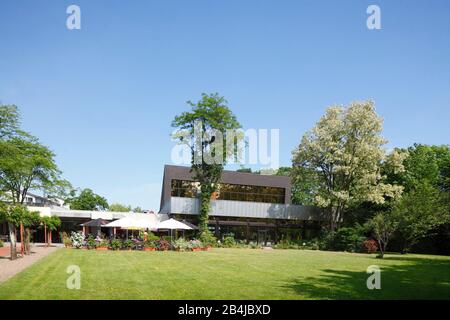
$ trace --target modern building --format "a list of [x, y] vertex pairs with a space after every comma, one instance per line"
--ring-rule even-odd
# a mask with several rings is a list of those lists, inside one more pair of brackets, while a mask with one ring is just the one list
[[[217, 191], [212, 197], [208, 226], [219, 240], [230, 233], [237, 239], [262, 243], [275, 243], [282, 239], [289, 239], [293, 240], [317, 237], [323, 218], [323, 212], [318, 207], [295, 205], [291, 204], [291, 185], [290, 178], [285, 176], [263, 175], [230, 171], [224, 171]], [[158, 215], [151, 212], [142, 214], [151, 214], [161, 221], [172, 217], [196, 225], [200, 202], [198, 198], [199, 190], [199, 183], [195, 181], [189, 167], [165, 165], [163, 176], [160, 209]], [[60, 230], [54, 232], [53, 241], [59, 241], [61, 231], [69, 232], [82, 229], [81, 224], [96, 219], [102, 219], [112, 221], [134, 213], [99, 211], [71, 210], [59, 202], [55, 202], [35, 195], [30, 195], [26, 202], [30, 210], [39, 211], [42, 216], [59, 216], [62, 222]], [[0, 221], [0, 235], [7, 236], [7, 223]], [[38, 230], [34, 235], [34, 241], [43, 241], [43, 233]]]
[[[316, 236], [320, 230], [320, 225], [323, 220], [323, 211], [316, 207], [295, 205], [291, 204], [291, 183], [290, 178], [285, 176], [263, 175], [230, 171], [224, 171], [217, 192], [211, 197], [211, 210], [208, 223], [210, 230], [214, 232], [217, 238], [222, 238], [228, 234], [232, 234], [235, 238], [248, 241], [267, 242], [277, 242], [281, 239], [288, 239], [310, 238]], [[196, 224], [200, 201], [197, 196], [199, 192], [199, 183], [194, 179], [189, 167], [166, 165], [164, 169], [160, 209], [160, 213]]]

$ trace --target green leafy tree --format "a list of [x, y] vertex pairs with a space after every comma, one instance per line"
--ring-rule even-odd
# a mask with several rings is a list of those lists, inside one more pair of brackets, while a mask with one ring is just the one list
[[286, 176], [291, 177], [291, 203], [299, 205], [315, 205], [314, 199], [319, 187], [318, 177], [315, 171], [309, 168], [298, 166], [292, 167], [280, 167], [275, 175]]
[[52, 242], [52, 232], [57, 230], [60, 226], [61, 225], [61, 221], [59, 217], [55, 216], [45, 216], [41, 218], [42, 226], [41, 226], [44, 230], [46, 237], [46, 246], [50, 246]]
[[365, 224], [369, 228], [367, 229], [371, 229], [376, 240], [377, 240], [380, 253], [379, 257], [383, 258], [390, 240], [397, 229], [398, 229], [399, 223], [398, 215], [396, 215], [390, 212], [379, 212]]
[[[70, 183], [61, 178], [61, 172], [58, 168], [54, 159], [55, 155], [49, 148], [41, 144], [38, 139], [20, 129], [20, 119], [18, 110], [16, 106], [1, 106], [0, 107], [0, 196], [13, 206], [13, 211], [20, 207], [24, 202], [29, 190], [39, 190], [43, 192], [50, 198], [58, 196], [63, 196]], [[14, 249], [12, 259], [16, 258], [16, 228], [12, 221], [9, 228], [11, 241], [11, 245]]]
[[135, 207], [132, 211], [136, 213], [142, 213], [143, 211], [144, 210], [140, 207], [139, 206]]
[[36, 211], [30, 211], [25, 207], [26, 211], [24, 212], [22, 220], [22, 224], [24, 228], [24, 234], [25, 254], [30, 254], [31, 252], [30, 248], [31, 236], [31, 229], [39, 226], [42, 220], [41, 221], [40, 213]]
[[398, 200], [393, 209], [393, 213], [399, 222], [398, 230], [403, 241], [403, 251], [407, 251], [420, 240], [429, 235], [432, 230], [443, 224], [450, 222], [450, 216], [448, 202], [448, 196], [426, 181], [407, 193], [403, 194], [402, 198]]
[[69, 204], [71, 209], [76, 210], [81, 210], [102, 211], [108, 209], [109, 207], [107, 200], [103, 197], [96, 194], [90, 189], [84, 189], [77, 195], [75, 190], [72, 190], [69, 198], [67, 198], [65, 202]]
[[193, 172], [194, 178], [200, 185], [200, 201], [199, 228], [203, 231], [207, 231], [208, 218], [210, 207], [210, 200], [213, 193], [216, 192], [224, 167], [228, 159], [239, 152], [239, 141], [243, 136], [236, 132], [241, 126], [232, 112], [229, 108], [224, 97], [215, 94], [202, 94], [201, 100], [196, 103], [188, 101], [188, 105], [192, 108], [191, 111], [185, 112], [175, 117], [171, 126], [178, 129], [172, 137], [178, 139], [180, 143], [188, 146], [191, 152], [191, 172]]
[[109, 211], [116, 212], [128, 212], [132, 211], [131, 206], [128, 205], [128, 206], [117, 203], [112, 203], [114, 204], [109, 205]]
[[299, 146], [293, 152], [293, 167], [317, 175], [318, 186], [314, 193], [314, 201], [316, 205], [327, 209], [330, 221], [330, 230], [335, 230], [339, 223], [343, 221], [345, 211], [349, 206], [364, 202], [382, 203], [388, 198], [395, 198], [402, 194], [402, 186], [386, 183], [382, 170], [383, 162], [390, 162], [390, 166], [397, 171], [403, 171], [403, 162], [405, 155], [396, 151], [388, 156], [382, 147], [387, 143], [381, 135], [382, 127], [382, 119], [376, 114], [373, 101], [351, 103], [347, 108], [341, 107], [330, 107], [312, 130], [304, 135]]
[[12, 205], [8, 205], [4, 203], [0, 202], [0, 219], [7, 221], [8, 225], [9, 232], [10, 238], [10, 252], [11, 260], [17, 259], [17, 251], [16, 247], [17, 235], [17, 229], [24, 220], [24, 207], [16, 204]]
[[0, 140], [4, 140], [11, 137], [21, 135], [27, 135], [20, 130], [20, 115], [17, 106], [13, 105], [0, 105]]

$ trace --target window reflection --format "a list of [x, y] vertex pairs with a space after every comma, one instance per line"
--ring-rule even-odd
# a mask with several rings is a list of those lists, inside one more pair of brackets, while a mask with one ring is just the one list
[[[252, 202], [275, 203], [284, 203], [285, 197], [285, 189], [283, 188], [260, 186], [241, 185], [233, 184], [227, 184], [221, 183], [218, 187], [216, 199], [223, 200], [246, 201]], [[199, 192], [199, 183], [191, 181], [174, 179], [171, 186], [172, 196], [195, 198]]]

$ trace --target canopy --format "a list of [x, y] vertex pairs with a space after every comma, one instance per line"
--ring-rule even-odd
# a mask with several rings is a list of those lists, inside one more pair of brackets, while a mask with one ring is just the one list
[[117, 227], [123, 229], [157, 229], [157, 222], [153, 220], [149, 215], [149, 217], [141, 216], [128, 216], [112, 222], [104, 226], [105, 227]]
[[172, 218], [167, 220], [166, 220], [159, 223], [157, 227], [157, 229], [177, 230], [190, 230], [194, 229], [192, 228], [186, 224]]

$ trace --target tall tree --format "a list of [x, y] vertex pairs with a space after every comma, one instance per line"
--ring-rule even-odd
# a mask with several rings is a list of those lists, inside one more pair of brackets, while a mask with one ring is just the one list
[[121, 203], [114, 203], [110, 205], [109, 206], [109, 211], [116, 212], [128, 212], [132, 211], [131, 207], [129, 204], [128, 206], [120, 204]]
[[66, 199], [65, 203], [69, 204], [71, 209], [76, 210], [84, 210], [99, 211], [103, 211], [109, 208], [107, 200], [103, 197], [94, 193], [93, 190], [86, 188], [81, 191], [77, 196], [77, 190], [72, 190], [69, 197]]
[[[3, 197], [8, 201], [16, 208], [24, 203], [29, 190], [40, 190], [50, 197], [63, 195], [69, 183], [61, 178], [61, 173], [56, 164], [54, 159], [55, 155], [49, 148], [41, 144], [37, 138], [21, 130], [19, 126], [19, 114], [16, 106], [0, 106], [0, 191]], [[12, 222], [9, 229], [10, 231], [12, 259], [16, 259], [16, 228]]]
[[450, 215], [448, 203], [448, 196], [435, 187], [425, 181], [414, 188], [407, 193], [403, 194], [402, 198], [398, 200], [393, 209], [393, 213], [399, 222], [398, 230], [403, 241], [403, 251], [407, 251], [416, 243], [425, 237], [430, 235], [430, 231], [434, 230], [439, 226], [450, 222]]
[[397, 171], [403, 171], [403, 162], [405, 155], [396, 151], [388, 156], [382, 147], [386, 144], [386, 140], [381, 136], [382, 126], [382, 119], [376, 114], [373, 101], [351, 103], [347, 108], [340, 106], [328, 108], [326, 112], [313, 129], [304, 135], [299, 146], [293, 152], [293, 166], [299, 169], [314, 171], [317, 175], [319, 184], [315, 194], [314, 200], [317, 205], [328, 210], [330, 222], [330, 229], [335, 230], [338, 224], [343, 220], [345, 211], [348, 206], [367, 201], [377, 203], [383, 203], [387, 197], [392, 198], [398, 197], [402, 191], [402, 187], [385, 182], [385, 177], [381, 171], [384, 162], [390, 162], [390, 166]]
[[192, 109], [177, 116], [172, 122], [172, 127], [178, 129], [174, 135], [181, 143], [186, 145], [190, 148], [191, 154], [191, 171], [194, 175], [194, 179], [200, 184], [200, 205], [199, 224], [200, 230], [207, 231], [208, 218], [210, 207], [210, 200], [213, 193], [217, 191], [217, 187], [225, 165], [228, 159], [239, 152], [239, 140], [243, 136], [235, 130], [242, 128], [236, 117], [229, 108], [225, 98], [216, 93], [214, 94], [202, 94], [202, 98], [196, 103], [189, 101], [187, 103]]
[[314, 205], [314, 198], [319, 186], [316, 172], [312, 169], [299, 166], [293, 167], [280, 167], [275, 175], [288, 176], [291, 178], [291, 200], [293, 204], [302, 205]]

